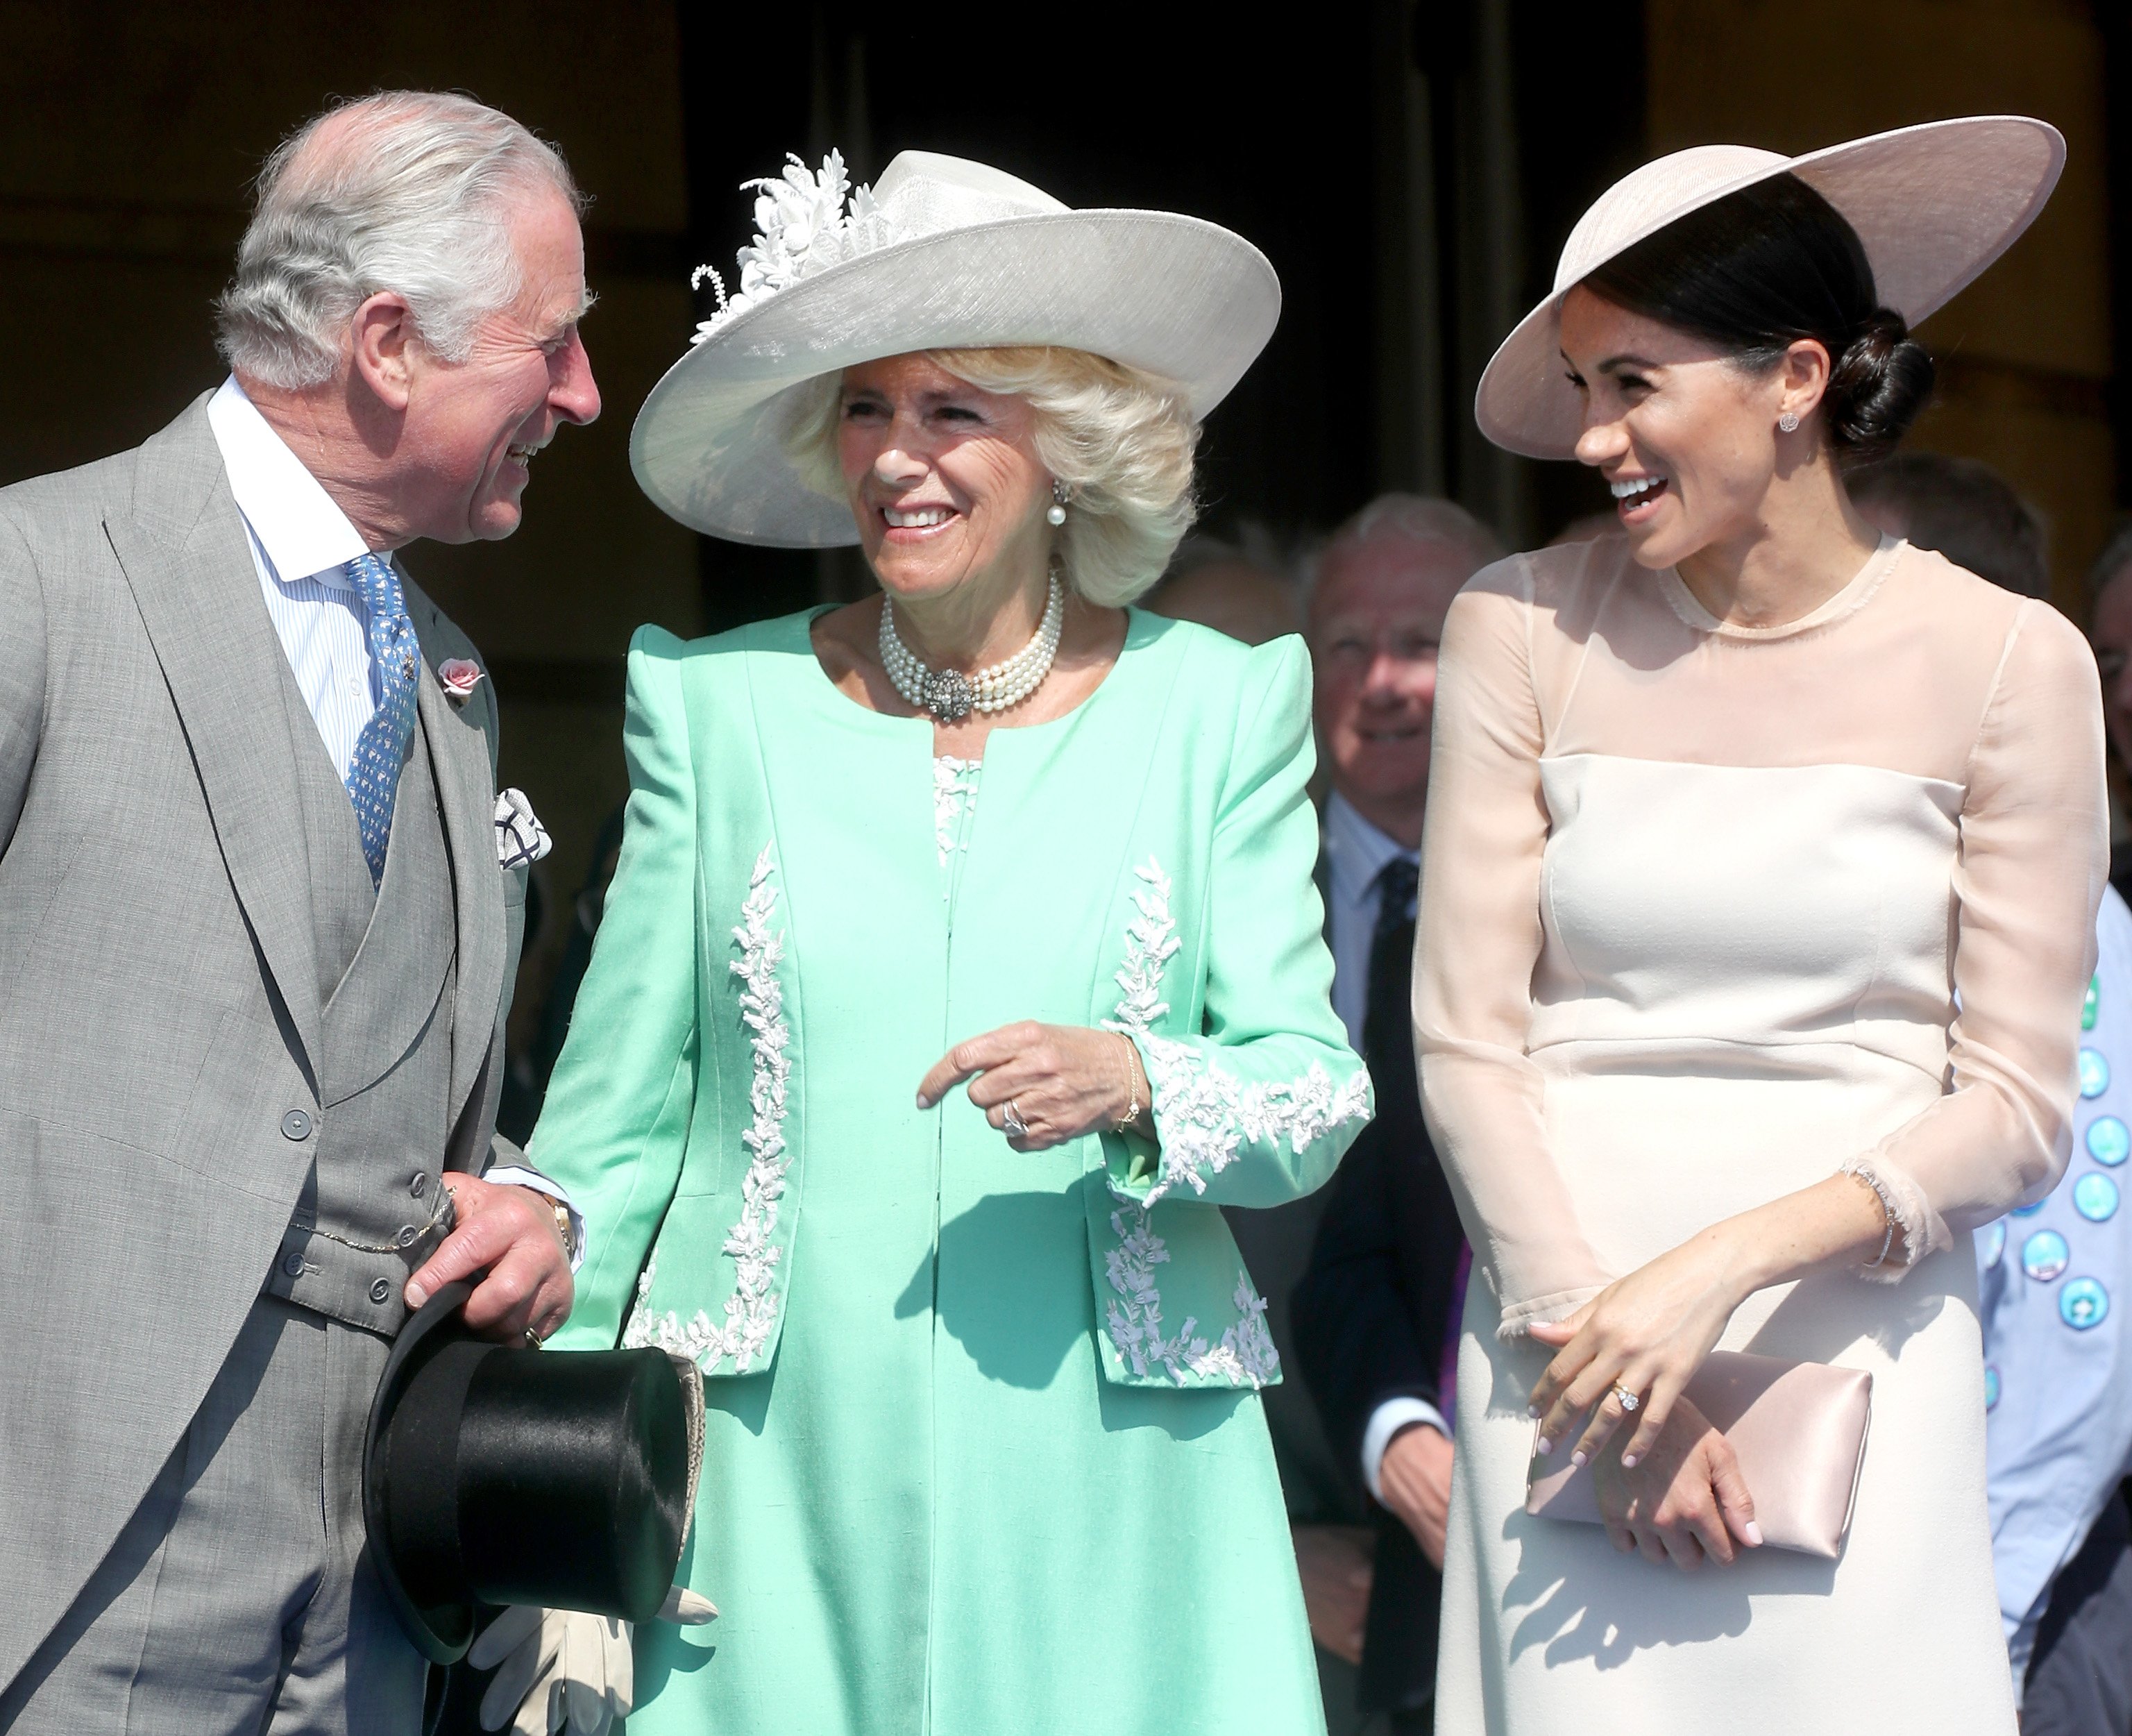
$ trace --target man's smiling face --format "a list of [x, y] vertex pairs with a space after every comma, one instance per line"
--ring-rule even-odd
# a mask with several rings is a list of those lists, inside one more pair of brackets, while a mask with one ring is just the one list
[[507, 537], [521, 522], [521, 499], [534, 458], [564, 423], [583, 426], [597, 418], [602, 405], [578, 325], [591, 300], [585, 286], [582, 238], [575, 214], [560, 195], [544, 189], [528, 195], [512, 213], [511, 227], [523, 285], [514, 303], [483, 320], [464, 361], [448, 363], [414, 350], [409, 403], [401, 446], [400, 503], [417, 535], [452, 543]]
[[1426, 791], [1438, 647], [1448, 606], [1475, 567], [1470, 555], [1454, 545], [1385, 532], [1361, 541], [1335, 545], [1326, 555], [1311, 600], [1309, 632], [1314, 673], [1316, 718], [1334, 787], [1366, 815], [1419, 803]]

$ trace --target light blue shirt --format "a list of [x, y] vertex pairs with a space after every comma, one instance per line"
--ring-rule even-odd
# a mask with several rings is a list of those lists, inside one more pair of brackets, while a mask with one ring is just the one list
[[1987, 1406], [1988, 1490], [1996, 1578], [2017, 1698], [2055, 1577], [2072, 1557], [2132, 1459], [2132, 1336], [2125, 1311], [2132, 1301], [2132, 912], [2115, 890], [2106, 888], [2097, 920], [2098, 967], [2083, 1016], [2072, 1160], [2063, 1179], [2047, 1200], [1976, 1232]]
[[348, 563], [369, 551], [358, 531], [232, 377], [210, 398], [207, 416], [245, 528], [269, 616], [338, 774], [345, 782], [358, 739], [376, 710], [377, 695], [367, 640], [368, 616], [345, 570]]

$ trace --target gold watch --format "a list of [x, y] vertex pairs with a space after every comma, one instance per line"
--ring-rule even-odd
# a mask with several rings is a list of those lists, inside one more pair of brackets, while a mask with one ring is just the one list
[[537, 1190], [529, 1190], [542, 1200], [552, 1213], [559, 1239], [567, 1260], [574, 1261], [578, 1252], [575, 1244], [575, 1232], [569, 1210], [561, 1201]]

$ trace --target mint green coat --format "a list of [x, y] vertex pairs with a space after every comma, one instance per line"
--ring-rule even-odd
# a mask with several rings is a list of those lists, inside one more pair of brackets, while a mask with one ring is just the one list
[[[632, 1736], [1245, 1736], [1321, 1729], [1315, 1669], [1258, 1387], [1280, 1376], [1257, 1297], [1217, 1206], [1270, 1206], [1318, 1187], [1370, 1114], [1370, 1084], [1332, 1012], [1313, 865], [1308, 660], [1294, 637], [1258, 649], [1135, 611], [1121, 660], [1093, 696], [1064, 719], [993, 733], [948, 886], [929, 723], [869, 713], [836, 692], [814, 658], [804, 615], [689, 644], [647, 628], [631, 647], [626, 738], [632, 786], [620, 867], [531, 1153], [583, 1209], [589, 1239], [564, 1346], [658, 1345], [693, 1355], [707, 1374], [710, 1426], [684, 1579], [723, 1612], [708, 1628], [641, 1632]], [[915, 1106], [917, 1082], [954, 1041], [1018, 1019], [1121, 1027], [1139, 1043], [1155, 1089], [1159, 1149], [1092, 1135], [1044, 1152], [1016, 1153], [958, 1089], [930, 1112]]]

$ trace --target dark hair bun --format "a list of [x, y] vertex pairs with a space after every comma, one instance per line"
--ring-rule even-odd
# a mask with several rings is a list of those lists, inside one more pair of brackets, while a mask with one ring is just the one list
[[1924, 348], [1909, 338], [1905, 320], [1893, 309], [1877, 307], [1863, 328], [1834, 362], [1824, 401], [1830, 437], [1845, 465], [1870, 463], [1890, 453], [1930, 397], [1934, 379], [1934, 363]]

